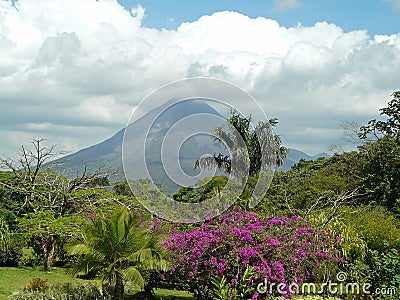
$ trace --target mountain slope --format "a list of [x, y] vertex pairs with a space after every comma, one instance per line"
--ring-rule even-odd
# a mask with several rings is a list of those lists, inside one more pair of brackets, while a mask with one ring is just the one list
[[311, 156], [299, 150], [291, 148], [288, 148], [289, 152], [288, 158], [285, 160], [283, 165], [278, 168], [279, 171], [285, 171], [289, 170], [292, 166], [298, 163], [301, 159], [308, 160], [317, 160], [315, 159], [322, 157], [326, 157], [324, 158], [330, 157], [330, 155], [326, 153], [319, 153], [315, 155]]
[[[129, 158], [129, 162], [133, 167], [138, 165], [138, 173], [141, 178], [147, 177], [147, 173], [139, 168], [142, 157], [137, 157], [136, 153], [141, 153], [134, 147], [144, 147], [139, 138], [147, 131], [146, 124], [154, 122], [147, 135], [145, 158], [149, 173], [154, 182], [161, 185], [163, 189], [170, 194], [181, 187], [170, 179], [164, 171], [164, 165], [178, 165], [175, 169], [180, 166], [185, 173], [190, 176], [198, 175], [198, 171], [193, 168], [195, 160], [207, 153], [209, 154], [227, 152], [221, 144], [212, 141], [209, 135], [197, 135], [188, 139], [181, 145], [178, 156], [179, 164], [176, 163], [176, 150], [172, 147], [169, 153], [163, 142], [167, 132], [172, 141], [178, 141], [194, 132], [198, 132], [199, 125], [203, 132], [210, 132], [214, 128], [223, 124], [214, 121], [194, 120], [182, 128], [172, 131], [171, 128], [180, 120], [194, 114], [204, 113], [217, 116], [224, 119], [222, 115], [204, 101], [197, 100], [183, 101], [178, 105], [168, 107], [168, 103], [151, 111], [129, 125], [129, 138], [132, 154]], [[103, 165], [106, 170], [118, 171], [117, 181], [124, 179], [122, 159], [122, 146], [125, 129], [121, 129], [113, 136], [100, 143], [78, 151], [59, 160], [65, 162], [62, 166], [62, 171], [73, 176], [82, 169], [85, 163], [88, 171], [92, 171]], [[313, 157], [295, 149], [289, 149], [289, 157], [278, 170], [287, 170], [301, 159], [309, 160], [321, 156], [328, 156], [324, 153]], [[174, 173], [181, 169], [168, 172], [174, 178]], [[162, 156], [161, 149], [166, 151]]]
[[[143, 146], [134, 138], [141, 136], [147, 131], [146, 124], [154, 120], [153, 125], [147, 137], [146, 144], [146, 160], [150, 174], [156, 183], [161, 185], [163, 189], [170, 192], [180, 187], [167, 177], [162, 167], [161, 150], [163, 139], [167, 133], [176, 122], [191, 115], [200, 113], [214, 115], [224, 119], [215, 109], [203, 101], [195, 100], [190, 100], [170, 107], [163, 112], [163, 111], [169, 104], [168, 103], [151, 111], [133, 123], [129, 125], [130, 135], [129, 143], [137, 147]], [[92, 171], [104, 165], [105, 169], [119, 172], [118, 179], [124, 179], [122, 159], [122, 146], [125, 129], [122, 129], [110, 138], [100, 143], [81, 150], [60, 159], [57, 161], [66, 161], [62, 166], [62, 171], [73, 175], [83, 169], [84, 163], [87, 167], [88, 171]], [[209, 136], [199, 135], [190, 138], [183, 144], [179, 153], [179, 158], [180, 164], [184, 172], [192, 176], [198, 173], [193, 167], [195, 160], [206, 153], [210, 154], [224, 152], [224, 148], [219, 144], [212, 141]], [[199, 127], [198, 122], [185, 127], [171, 133], [171, 140], [179, 140], [180, 136], [196, 132], [195, 129]], [[214, 121], [201, 124], [203, 131], [210, 132], [215, 127], [223, 125]], [[133, 156], [129, 163], [135, 165], [140, 158]], [[168, 160], [170, 156], [164, 155], [163, 159]]]

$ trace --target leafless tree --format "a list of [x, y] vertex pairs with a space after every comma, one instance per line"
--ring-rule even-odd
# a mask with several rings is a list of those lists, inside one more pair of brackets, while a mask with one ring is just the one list
[[286, 197], [285, 201], [288, 208], [293, 215], [299, 216], [306, 220], [310, 217], [319, 214], [320, 218], [318, 221], [320, 228], [323, 229], [331, 222], [339, 219], [343, 216], [347, 214], [353, 214], [358, 213], [367, 208], [359, 209], [351, 208], [354, 203], [364, 194], [359, 194], [357, 189], [353, 190], [344, 192], [337, 195], [329, 196], [324, 196], [320, 197], [313, 201], [311, 205], [304, 209], [298, 209], [293, 207], [290, 203], [288, 198]]
[[12, 172], [13, 176], [12, 180], [0, 183], [5, 187], [24, 196], [24, 201], [17, 209], [31, 211], [36, 213], [40, 210], [51, 210], [59, 215], [64, 215], [69, 196], [73, 191], [85, 188], [97, 180], [107, 178], [116, 174], [113, 172], [104, 172], [102, 166], [93, 172], [88, 172], [87, 165], [84, 163], [82, 172], [73, 178], [68, 178], [59, 172], [54, 171], [55, 168], [61, 168], [66, 161], [54, 160], [66, 153], [55, 151], [55, 145], [49, 146], [44, 145], [45, 139], [36, 139], [31, 142], [31, 147], [22, 146], [18, 153], [18, 159], [4, 158], [0, 158], [1, 167]]
[[[115, 172], [104, 172], [102, 167], [97, 169], [93, 172], [89, 172], [86, 164], [83, 165], [83, 170], [73, 178], [68, 178], [61, 173], [54, 170], [60, 169], [66, 161], [55, 160], [65, 153], [55, 151], [55, 146], [46, 146], [44, 138], [31, 141], [31, 147], [22, 146], [18, 153], [18, 159], [1, 158], [0, 163], [2, 168], [11, 171], [13, 175], [11, 179], [0, 183], [5, 188], [22, 196], [21, 200], [23, 200], [17, 208], [17, 214], [28, 213], [33, 213], [33, 217], [42, 213], [51, 214], [53, 219], [68, 217], [67, 213], [68, 203], [74, 200], [73, 192], [82, 189], [92, 188], [95, 182], [112, 176]], [[60, 235], [57, 231], [45, 230], [46, 234], [37, 236], [36, 239], [42, 248], [44, 259], [44, 267], [47, 268], [51, 267], [57, 246], [61, 239]], [[37, 223], [32, 223], [38, 230], [50, 225], [41, 224], [42, 219], [38, 219]], [[64, 235], [70, 234], [66, 231]]]

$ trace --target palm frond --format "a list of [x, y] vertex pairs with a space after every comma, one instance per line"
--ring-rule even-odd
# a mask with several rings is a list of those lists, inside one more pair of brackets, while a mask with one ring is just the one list
[[92, 250], [90, 248], [87, 244], [79, 243], [81, 244], [69, 245], [66, 247], [70, 255], [83, 254], [88, 253]]
[[139, 272], [153, 269], [160, 270], [167, 270], [168, 266], [167, 262], [162, 259], [161, 248], [157, 239], [149, 232], [150, 224], [150, 219], [147, 215], [131, 213], [124, 208], [113, 212], [109, 215], [93, 219], [89, 225], [83, 227], [81, 237], [68, 247], [69, 254], [77, 255], [76, 262], [71, 269], [70, 273], [75, 275], [82, 273], [86, 274], [90, 272], [96, 275], [99, 291], [102, 291], [103, 283], [108, 282], [112, 284], [116, 283], [117, 274], [123, 274], [124, 279], [128, 280], [141, 287], [144, 286], [145, 280]]
[[140, 288], [143, 288], [145, 283], [145, 281], [143, 277], [138, 269], [132, 266], [123, 271], [123, 275], [124, 279], [128, 281], [134, 285]]

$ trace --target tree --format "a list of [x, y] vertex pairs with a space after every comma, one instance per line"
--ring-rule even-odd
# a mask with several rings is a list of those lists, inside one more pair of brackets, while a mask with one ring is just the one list
[[13, 232], [9, 228], [7, 223], [0, 217], [0, 267], [7, 266], [7, 267], [14, 266], [12, 267], [18, 266], [19, 259], [22, 257], [22, 252], [20, 246], [16, 244], [14, 239]]
[[399, 171], [400, 167], [400, 134], [395, 137], [389, 135], [385, 135], [375, 142], [368, 142], [359, 147], [359, 153], [363, 163], [360, 165], [363, 176], [361, 183], [363, 188], [368, 194], [366, 198], [368, 202], [377, 203], [385, 206], [390, 210], [399, 212], [400, 208], [400, 175]]
[[394, 137], [399, 135], [400, 131], [400, 91], [395, 91], [391, 96], [394, 98], [389, 102], [387, 107], [380, 109], [382, 115], [386, 116], [388, 118], [385, 120], [378, 120], [374, 119], [369, 121], [367, 125], [360, 128], [359, 137], [365, 140], [371, 135], [377, 139], [384, 135], [388, 135]]
[[150, 231], [150, 221], [149, 216], [141, 213], [133, 212], [128, 211], [124, 208], [115, 211], [109, 215], [101, 215], [98, 217], [93, 217], [87, 225], [83, 227], [81, 236], [68, 248], [71, 255], [78, 255], [77, 260], [70, 272], [75, 275], [82, 273], [86, 274], [90, 273], [94, 274], [98, 282], [99, 291], [102, 293], [104, 281], [114, 285], [113, 290], [113, 300], [120, 300], [124, 298], [124, 281], [130, 281], [143, 289], [145, 281], [142, 275], [142, 271], [153, 269], [166, 270], [166, 264], [162, 258], [157, 239]]
[[[358, 191], [360, 188], [359, 182], [360, 182], [358, 167], [358, 155], [355, 151], [350, 153], [337, 154], [329, 158], [319, 158], [313, 161], [302, 160], [288, 171], [282, 172], [275, 172], [273, 180], [266, 194], [261, 203], [257, 206], [256, 210], [263, 215], [269, 215], [272, 213], [277, 216], [290, 214], [294, 214], [307, 219], [307, 216], [318, 214], [325, 211], [330, 216], [336, 218], [340, 216], [338, 208], [345, 206], [350, 206], [362, 200], [362, 195]], [[329, 222], [333, 218], [329, 217], [325, 220]]]
[[206, 178], [200, 181], [193, 187], [183, 187], [173, 195], [173, 199], [177, 201], [191, 203], [196, 203], [210, 199], [219, 193], [227, 183], [228, 179], [226, 176], [215, 176], [212, 178]]
[[227, 125], [219, 127], [213, 129], [213, 140], [225, 144], [231, 155], [226, 155], [221, 153], [206, 157], [199, 158], [195, 163], [195, 168], [207, 168], [211, 169], [215, 167], [237, 178], [241, 179], [243, 186], [247, 185], [250, 190], [255, 187], [250, 181], [246, 181], [247, 176], [255, 178], [259, 175], [260, 171], [277, 167], [282, 164], [287, 155], [287, 149], [281, 145], [281, 141], [279, 136], [273, 133], [272, 128], [277, 125], [277, 119], [271, 119], [268, 121], [259, 122], [254, 128], [251, 122], [251, 117], [245, 117], [241, 115], [236, 111], [232, 111], [230, 116], [227, 121]]
[[[1, 185], [1, 183], [0, 184], [0, 219], [2, 219], [7, 222], [8, 226], [12, 229], [15, 229], [16, 221], [16, 216], [14, 212], [12, 211], [17, 205], [17, 204], [14, 198], [13, 200], [12, 194], [9, 189], [8, 189]], [[4, 172], [0, 171], [0, 182], [7, 182], [7, 181], [11, 179], [12, 173], [10, 172]]]
[[74, 223], [71, 217], [71, 210], [74, 199], [73, 195], [77, 190], [93, 188], [93, 184], [97, 182], [105, 182], [110, 173], [105, 173], [99, 168], [91, 174], [84, 165], [82, 173], [73, 178], [68, 178], [53, 170], [61, 167], [64, 162], [54, 162], [53, 160], [64, 153], [55, 151], [55, 146], [44, 146], [44, 138], [31, 141], [31, 147], [22, 145], [17, 159], [0, 158], [1, 167], [10, 171], [6, 179], [0, 181], [0, 186], [5, 190], [9, 191], [8, 196], [15, 199], [12, 210], [17, 216], [20, 224], [30, 237], [29, 243], [36, 250], [38, 255], [43, 257], [43, 264], [46, 269], [51, 267], [58, 247], [63, 240], [63, 236], [70, 236], [75, 229], [68, 225]]
[[371, 192], [369, 200], [381, 203], [391, 210], [399, 210], [400, 206], [400, 176], [399, 172], [400, 164], [400, 91], [397, 91], [392, 94], [393, 99], [389, 102], [387, 107], [380, 109], [382, 116], [386, 116], [386, 120], [370, 120], [366, 126], [362, 126], [358, 135], [365, 142], [359, 148], [360, 155], [362, 158], [361, 170], [363, 174], [363, 179], [362, 183], [365, 190]]
[[19, 158], [15, 160], [6, 158], [0, 158], [1, 167], [10, 170], [13, 174], [12, 179], [1, 183], [4, 186], [24, 196], [24, 202], [19, 204], [19, 212], [26, 208], [26, 210], [36, 213], [41, 206], [41, 202], [46, 196], [43, 197], [43, 191], [49, 180], [43, 180], [44, 178], [48, 179], [48, 174], [43, 174], [41, 171], [46, 162], [55, 158], [63, 153], [55, 153], [55, 146], [47, 147], [43, 146], [43, 139], [31, 141], [34, 149], [30, 149], [23, 145], [21, 147], [18, 153]]
[[22, 145], [17, 159], [0, 158], [1, 166], [11, 171], [13, 175], [9, 180], [0, 182], [1, 185], [23, 196], [24, 201], [18, 205], [18, 211], [23, 213], [28, 212], [36, 213], [41, 210], [48, 209], [53, 211], [58, 215], [64, 215], [68, 205], [69, 195], [74, 191], [89, 187], [93, 187], [93, 183], [101, 181], [107, 181], [107, 178], [114, 174], [109, 172], [103, 172], [101, 167], [91, 173], [88, 172], [86, 165], [83, 166], [83, 171], [74, 178], [68, 178], [55, 171], [56, 168], [60, 168], [65, 162], [54, 162], [53, 160], [63, 154], [63, 152], [55, 152], [55, 144], [49, 147], [44, 145], [44, 139], [38, 139], [31, 142], [34, 148], [30, 149]]

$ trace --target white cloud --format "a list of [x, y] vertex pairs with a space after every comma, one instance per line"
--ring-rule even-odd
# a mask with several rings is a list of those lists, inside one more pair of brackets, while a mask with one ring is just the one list
[[133, 16], [140, 20], [140, 23], [146, 16], [145, 11], [147, 10], [140, 5], [142, 4], [138, 4], [138, 6], [131, 9], [131, 12]]
[[300, 1], [298, 0], [274, 0], [274, 6], [277, 11], [281, 11], [298, 7], [300, 5]]
[[32, 137], [46, 137], [58, 144], [75, 150], [98, 142], [110, 136], [125, 125], [133, 108], [149, 92], [168, 82], [190, 76], [211, 76], [232, 81], [252, 93], [262, 104], [268, 115], [280, 118], [279, 131], [286, 142], [319, 152], [330, 141], [338, 144], [340, 133], [339, 123], [344, 120], [354, 120], [362, 123], [377, 115], [380, 107], [384, 106], [393, 90], [399, 89], [398, 82], [400, 75], [400, 34], [370, 37], [366, 31], [344, 32], [339, 26], [322, 22], [310, 27], [299, 26], [290, 28], [282, 27], [276, 21], [260, 17], [255, 19], [233, 12], [219, 12], [190, 23], [183, 23], [175, 30], [159, 30], [146, 28], [141, 25], [146, 10], [140, 6], [129, 12], [112, 0], [44, 0], [37, 2], [18, 0], [16, 10], [9, 1], [0, 1], [0, 114], [2, 153], [8, 154]]

